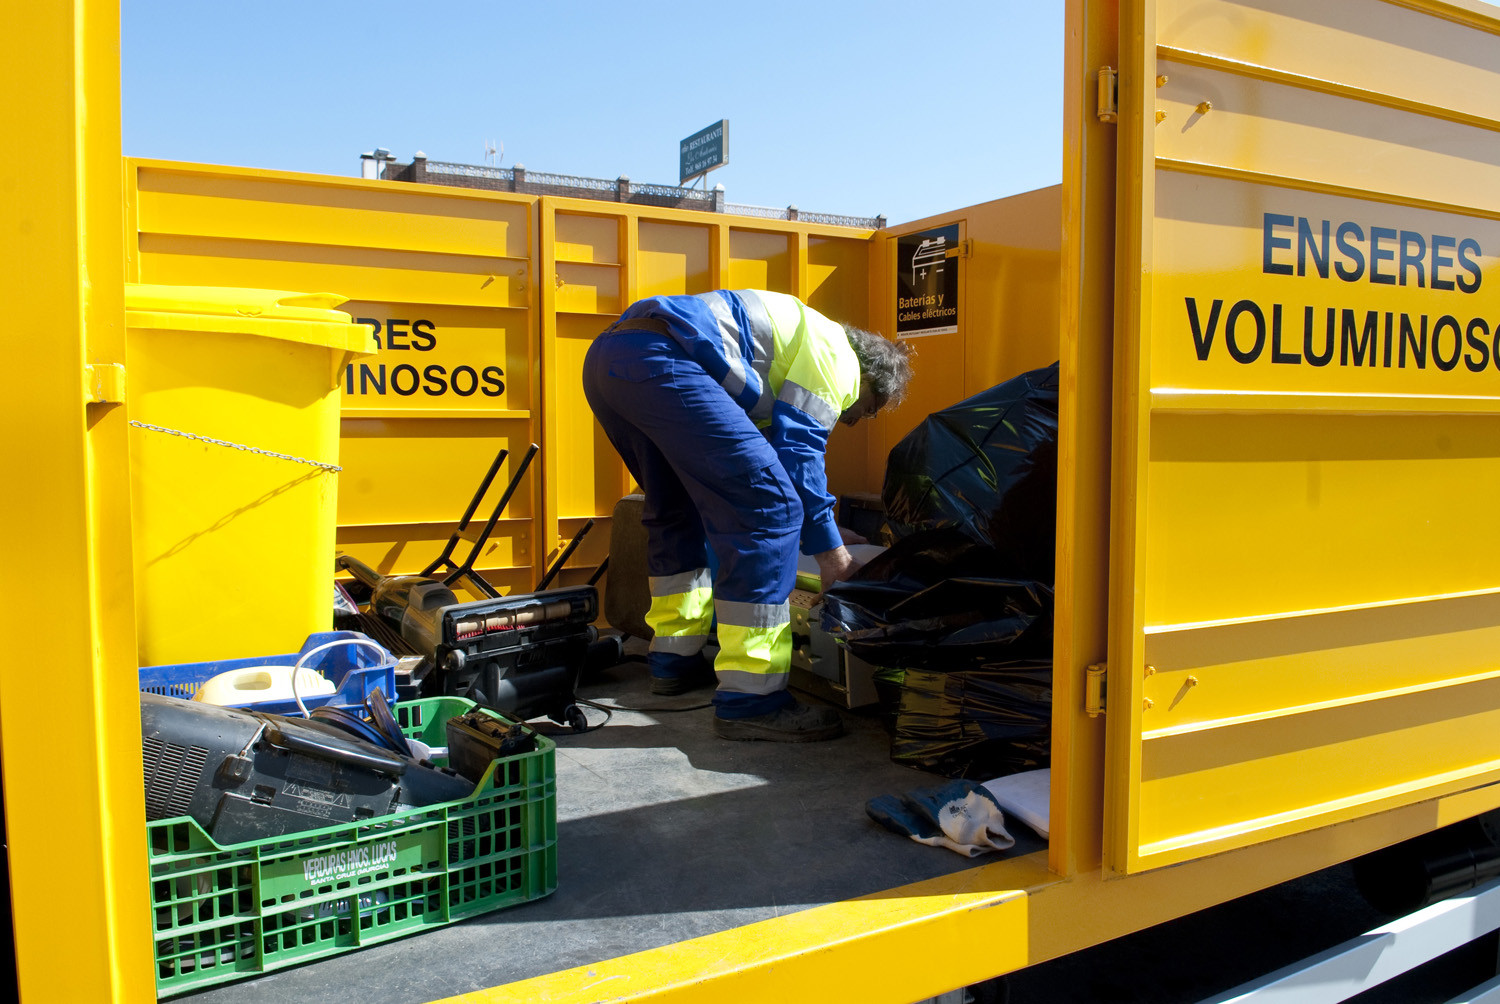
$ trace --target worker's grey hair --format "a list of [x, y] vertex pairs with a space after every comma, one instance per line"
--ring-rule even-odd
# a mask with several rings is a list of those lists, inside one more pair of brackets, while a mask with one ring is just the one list
[[858, 328], [846, 325], [844, 329], [850, 344], [858, 359], [863, 377], [870, 382], [877, 398], [884, 400], [892, 407], [904, 398], [912, 372], [910, 361], [912, 350], [908, 342], [891, 340]]

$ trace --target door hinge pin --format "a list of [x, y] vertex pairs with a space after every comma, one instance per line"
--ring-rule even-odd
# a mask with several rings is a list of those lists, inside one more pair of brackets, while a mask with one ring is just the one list
[[1087, 666], [1085, 684], [1085, 710], [1089, 717], [1097, 717], [1106, 711], [1107, 664], [1101, 663]]
[[1097, 117], [1101, 122], [1112, 123], [1117, 121], [1118, 113], [1117, 90], [1117, 73], [1112, 67], [1104, 66], [1097, 73]]

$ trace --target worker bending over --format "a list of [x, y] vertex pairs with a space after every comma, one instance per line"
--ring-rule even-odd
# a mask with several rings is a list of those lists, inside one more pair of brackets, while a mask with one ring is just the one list
[[[636, 303], [589, 346], [582, 380], [589, 405], [643, 492], [651, 605], [646, 620], [654, 633], [648, 658], [654, 694], [680, 694], [713, 678], [702, 652], [717, 614], [715, 729], [722, 738], [800, 742], [834, 738], [843, 727], [834, 709], [799, 704], [787, 690], [791, 650], [788, 598], [795, 582], [798, 551], [816, 557], [824, 589], [859, 568], [844, 546], [826, 483], [825, 450], [835, 421], [851, 425], [903, 397], [910, 375], [909, 346], [833, 322], [788, 294], [744, 290], [649, 298]], [[710, 577], [708, 548], [716, 559], [717, 573]]]

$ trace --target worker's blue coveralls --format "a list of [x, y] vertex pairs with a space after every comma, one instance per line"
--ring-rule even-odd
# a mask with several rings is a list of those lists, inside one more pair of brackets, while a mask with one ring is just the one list
[[[632, 305], [588, 350], [583, 367], [584, 392], [600, 423], [643, 491], [651, 606], [646, 622], [654, 631], [648, 661], [654, 676], [680, 676], [697, 662], [717, 615], [717, 715], [736, 719], [766, 714], [792, 703], [787, 687], [791, 649], [788, 597], [795, 582], [797, 553], [818, 554], [842, 544], [823, 468], [827, 439], [840, 414], [856, 402], [860, 389], [860, 366], [841, 326], [787, 294], [742, 290], [647, 298]], [[718, 571], [710, 578], [706, 548], [712, 548]]]

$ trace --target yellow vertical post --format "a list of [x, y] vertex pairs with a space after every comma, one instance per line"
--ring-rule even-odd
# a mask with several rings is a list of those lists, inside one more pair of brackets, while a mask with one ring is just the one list
[[1089, 666], [1104, 663], [1107, 647], [1110, 470], [1113, 331], [1116, 124], [1097, 108], [1098, 76], [1103, 66], [1119, 67], [1118, 10], [1113, 0], [1069, 0], [1066, 31], [1060, 367], [1059, 460], [1053, 741], [1051, 870], [1066, 875], [1098, 867], [1102, 856], [1104, 719], [1085, 714], [1085, 679]]
[[123, 202], [119, 104], [119, 10], [114, 0], [0, 4], [0, 37], [9, 38], [8, 68], [21, 90], [0, 106], [0, 126], [13, 148], [28, 151], [38, 168], [0, 176], [0, 284], [9, 315], [3, 344], [8, 386], [0, 401], [4, 422], [0, 532], [7, 568], [28, 578], [28, 595], [16, 594], [18, 635], [0, 673], [0, 767], [3, 771], [18, 984], [22, 1000], [147, 1001], [156, 997], [151, 973], [132, 571], [126, 417], [124, 413]]

